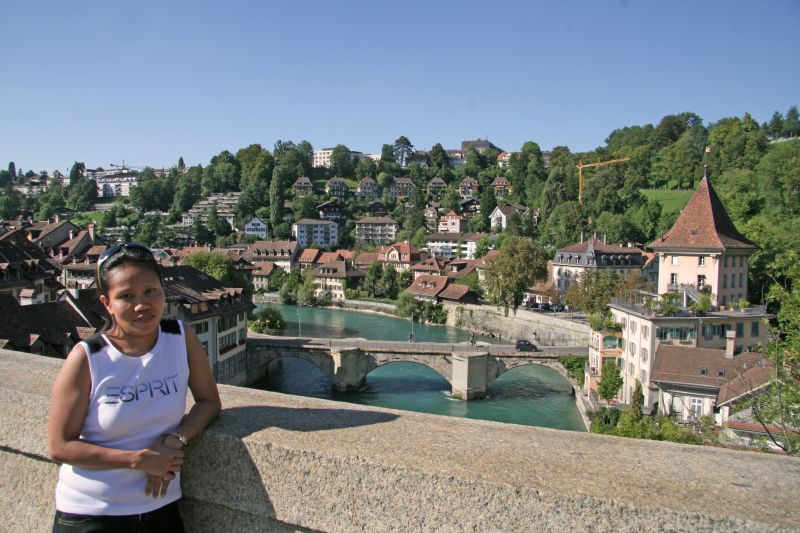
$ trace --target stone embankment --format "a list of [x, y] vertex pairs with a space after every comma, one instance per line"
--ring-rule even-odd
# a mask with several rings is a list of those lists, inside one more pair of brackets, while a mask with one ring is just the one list
[[488, 305], [447, 304], [444, 306], [448, 311], [447, 325], [473, 331], [477, 334], [500, 337], [513, 342], [517, 339], [526, 339], [543, 346], [576, 345], [589, 346], [592, 331], [589, 325], [569, 320], [564, 316], [518, 309], [515, 314], [510, 309], [507, 315], [503, 309]]
[[[800, 458], [613, 437], [382, 409], [220, 385], [223, 410], [216, 422], [189, 444], [182, 472], [183, 499], [180, 505], [188, 531], [317, 531], [340, 532], [379, 531], [472, 531], [481, 532], [554, 531], [797, 531], [800, 517], [796, 496], [800, 480]], [[42, 532], [51, 530], [57, 467], [46, 455], [46, 428], [50, 386], [62, 361], [0, 349], [0, 530]]]

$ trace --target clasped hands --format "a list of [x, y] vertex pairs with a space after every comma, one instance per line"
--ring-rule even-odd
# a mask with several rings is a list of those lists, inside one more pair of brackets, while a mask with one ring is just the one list
[[[159, 437], [143, 450], [140, 462], [139, 469], [144, 470], [146, 474], [145, 494], [154, 498], [166, 496], [170, 481], [176, 478], [176, 473], [180, 471], [185, 456], [181, 443], [174, 438], [167, 438]], [[173, 447], [176, 442], [177, 446]]]

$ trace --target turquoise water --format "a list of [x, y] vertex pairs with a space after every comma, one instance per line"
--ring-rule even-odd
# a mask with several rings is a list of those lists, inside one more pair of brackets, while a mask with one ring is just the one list
[[[345, 310], [336, 308], [321, 308], [286, 305], [274, 305], [281, 311], [287, 327], [284, 331], [270, 333], [287, 336], [302, 336], [316, 338], [363, 338], [373, 340], [385, 340], [406, 341], [413, 328], [413, 340], [420, 342], [440, 342], [447, 343], [464, 342], [470, 340], [470, 332], [436, 325], [413, 323], [408, 319], [403, 319], [380, 314]], [[476, 340], [494, 343], [503, 342], [500, 338], [476, 336]], [[511, 342], [507, 338], [505, 342]]]
[[[269, 376], [253, 386], [265, 390], [403, 410], [578, 431], [584, 431], [569, 382], [555, 370], [539, 365], [523, 366], [507, 372], [488, 388], [486, 399], [469, 401], [451, 399], [449, 382], [432, 369], [415, 363], [399, 362], [383, 366], [368, 374], [365, 385], [358, 391], [345, 393], [335, 392], [323, 372], [309, 362], [285, 357], [271, 366]], [[303, 336], [340, 338], [349, 337], [362, 337], [370, 339], [406, 340], [410, 329], [409, 321], [380, 315], [330, 309], [300, 308], [293, 306], [279, 306], [288, 325], [283, 334], [295, 337], [301, 330]], [[414, 339], [419, 341], [460, 342], [470, 340], [468, 332], [443, 327], [414, 324]], [[500, 340], [475, 338], [491, 342]]]

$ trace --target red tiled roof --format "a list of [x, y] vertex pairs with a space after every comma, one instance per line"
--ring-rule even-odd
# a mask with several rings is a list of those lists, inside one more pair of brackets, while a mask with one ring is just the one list
[[697, 190], [681, 213], [678, 219], [668, 232], [650, 244], [651, 248], [657, 251], [667, 249], [679, 248], [683, 249], [688, 248], [723, 250], [731, 248], [742, 249], [755, 249], [756, 245], [751, 241], [738, 232], [717, 195], [710, 184], [708, 178], [704, 177]]
[[717, 399], [717, 406], [730, 402], [755, 389], [759, 388], [768, 383], [773, 373], [772, 368], [767, 365], [757, 365], [746, 370], [741, 374], [741, 378], [732, 379], [721, 386]]
[[314, 248], [308, 248], [303, 250], [299, 257], [298, 261], [302, 263], [314, 263], [319, 253], [319, 250]]
[[442, 266], [436, 258], [432, 257], [417, 263], [411, 266], [411, 271], [424, 272], [422, 271], [434, 272], [438, 273], [442, 270]]
[[340, 256], [339, 256], [338, 252], [323, 252], [319, 257], [316, 262], [318, 264], [322, 264], [331, 262], [341, 260]]
[[[720, 388], [726, 383], [733, 379], [739, 379], [739, 375], [747, 369], [756, 366], [765, 360], [763, 354], [752, 352], [742, 353], [731, 358], [725, 358], [725, 350], [666, 345], [661, 345], [657, 350], [652, 377], [653, 381], [695, 385]], [[722, 377], [718, 374], [723, 371]]]
[[450, 284], [440, 293], [439, 293], [438, 297], [444, 299], [458, 301], [465, 297], [471, 290], [469, 286], [458, 284]]
[[444, 290], [448, 282], [447, 277], [438, 275], [422, 275], [417, 277], [408, 288], [408, 292], [414, 295], [435, 297]]
[[354, 263], [360, 267], [367, 267], [378, 260], [378, 252], [361, 252], [355, 259]]
[[264, 262], [257, 262], [253, 264], [257, 269], [253, 273], [254, 275], [259, 276], [270, 276], [275, 267], [274, 263], [268, 261]]

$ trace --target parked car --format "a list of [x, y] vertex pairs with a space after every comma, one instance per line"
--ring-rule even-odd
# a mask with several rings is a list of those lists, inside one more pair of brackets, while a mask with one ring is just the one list
[[516, 341], [516, 351], [529, 351], [531, 352], [538, 351], [538, 347], [529, 341], [525, 339], [520, 339]]
[[525, 302], [524, 307], [529, 310], [534, 309], [538, 309], [540, 303], [533, 301], [528, 300], [530, 301]]
[[565, 307], [564, 306], [559, 304], [554, 304], [556, 305], [552, 305], [551, 308], [553, 312], [563, 312], [565, 311]]
[[542, 312], [548, 312], [552, 311], [552, 308], [550, 304], [546, 303], [542, 303], [539, 308]]

